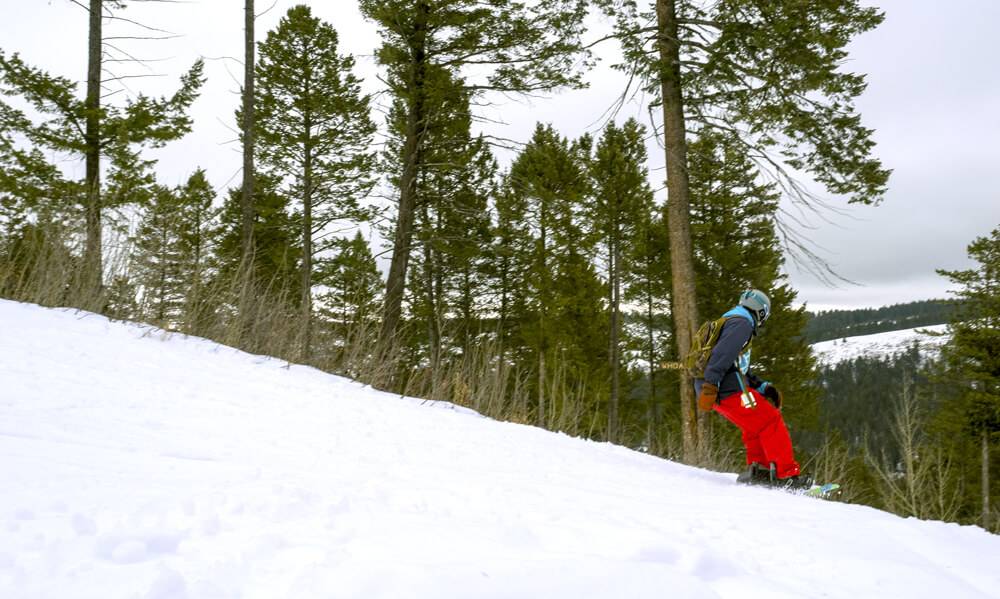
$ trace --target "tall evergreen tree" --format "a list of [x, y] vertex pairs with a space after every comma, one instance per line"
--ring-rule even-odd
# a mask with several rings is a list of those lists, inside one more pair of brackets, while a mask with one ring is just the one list
[[183, 320], [189, 333], [197, 333], [210, 316], [212, 308], [209, 304], [208, 284], [214, 274], [211, 262], [211, 254], [215, 241], [215, 233], [219, 210], [213, 206], [217, 194], [209, 182], [203, 169], [198, 169], [176, 192], [180, 208], [179, 213], [179, 247], [184, 259], [187, 291], [185, 299], [185, 316]]
[[531, 140], [513, 162], [505, 183], [508, 188], [498, 199], [498, 211], [505, 220], [504, 226], [528, 232], [529, 239], [513, 235], [508, 238], [523, 246], [512, 250], [529, 249], [527, 253], [512, 251], [508, 255], [513, 264], [506, 267], [506, 274], [516, 274], [525, 286], [514, 292], [522, 297], [513, 299], [512, 304], [523, 311], [510, 319], [518, 324], [520, 335], [534, 359], [534, 366], [530, 370], [536, 374], [537, 418], [539, 425], [546, 425], [546, 377], [558, 346], [555, 342], [559, 332], [555, 323], [559, 298], [556, 289], [558, 271], [557, 256], [568, 256], [572, 247], [580, 257], [592, 258], [593, 240], [584, 233], [579, 217], [589, 190], [589, 182], [586, 170], [586, 156], [589, 151], [589, 139], [574, 144], [559, 135], [552, 127], [538, 124]]
[[450, 302], [456, 325], [455, 335], [459, 346], [466, 355], [472, 348], [472, 339], [485, 315], [492, 307], [489, 302], [488, 268], [491, 257], [489, 251], [492, 242], [491, 211], [490, 206], [496, 195], [498, 165], [485, 139], [481, 136], [466, 143], [462, 155], [464, 159], [462, 172], [444, 219], [448, 232], [443, 249], [443, 268], [451, 295]]
[[442, 89], [450, 87], [454, 77], [467, 74], [464, 67], [472, 67], [478, 75], [463, 83], [474, 97], [492, 91], [515, 94], [538, 92], [580, 83], [576, 60], [587, 2], [583, 0], [543, 0], [529, 4], [507, 0], [497, 0], [485, 5], [473, 0], [360, 0], [361, 12], [380, 27], [384, 40], [378, 59], [388, 70], [387, 80], [395, 97], [403, 101], [405, 126], [399, 160], [401, 167], [397, 185], [399, 197], [391, 263], [386, 285], [384, 318], [380, 337], [384, 345], [393, 339], [400, 319], [414, 230], [414, 220], [418, 203], [417, 184], [426, 165], [424, 141], [428, 120], [438, 108]]
[[506, 174], [500, 186], [495, 204], [496, 220], [491, 232], [492, 242], [489, 253], [491, 259], [486, 263], [487, 281], [490, 300], [496, 312], [498, 345], [501, 360], [510, 360], [516, 363], [525, 362], [521, 353], [523, 346], [519, 339], [526, 324], [524, 318], [528, 313], [526, 291], [531, 274], [531, 265], [528, 258], [534, 250], [534, 243], [531, 231], [526, 225], [529, 199], [512, 188], [510, 177]]
[[218, 228], [214, 233], [218, 240], [216, 259], [218, 263], [218, 274], [224, 283], [239, 282], [248, 266], [252, 269], [252, 279], [259, 292], [272, 297], [282, 298], [286, 305], [297, 307], [301, 296], [299, 263], [301, 250], [299, 244], [299, 224], [289, 211], [290, 199], [278, 190], [277, 183], [267, 177], [259, 176], [255, 179], [254, 215], [252, 236], [251, 261], [247, 265], [243, 248], [242, 211], [242, 189], [233, 190], [223, 204]]
[[370, 117], [369, 98], [361, 93], [359, 79], [353, 74], [354, 58], [338, 53], [338, 35], [332, 26], [313, 16], [310, 7], [299, 5], [291, 8], [260, 46], [260, 58], [256, 70], [256, 145], [262, 170], [287, 184], [287, 193], [301, 209], [301, 303], [304, 327], [302, 357], [308, 359], [310, 354], [312, 319], [312, 294], [316, 256], [329, 249], [329, 244], [321, 241], [327, 228], [335, 221], [367, 219], [368, 211], [362, 209], [360, 203], [372, 186], [374, 154], [370, 149], [375, 127]]
[[634, 241], [629, 248], [626, 264], [628, 271], [623, 299], [637, 308], [629, 315], [640, 325], [641, 333], [634, 338], [626, 337], [630, 345], [647, 365], [646, 379], [645, 444], [652, 452], [657, 449], [653, 444], [661, 424], [661, 414], [665, 411], [666, 383], [658, 384], [663, 376], [663, 369], [659, 366], [664, 362], [677, 360], [671, 349], [669, 308], [670, 286], [670, 267], [666, 228], [657, 214], [654, 206], [649, 206], [646, 212], [640, 214], [636, 226]]
[[215, 195], [205, 176], [205, 171], [198, 169], [185, 184], [174, 189], [154, 185], [150, 199], [144, 207], [135, 242], [137, 252], [134, 258], [133, 284], [142, 286], [146, 316], [162, 326], [184, 326], [188, 328], [196, 324], [204, 307], [204, 287], [207, 274], [208, 250], [214, 222], [212, 205]]
[[[608, 340], [610, 322], [608, 306], [608, 286], [599, 278], [592, 250], [585, 244], [569, 244], [562, 247], [552, 247], [553, 253], [548, 262], [551, 273], [550, 306], [540, 306], [546, 313], [545, 342], [549, 348], [549, 359], [542, 364], [548, 371], [542, 381], [547, 381], [550, 373], [562, 375], [562, 380], [552, 381], [562, 385], [561, 393], [547, 398], [551, 402], [559, 401], [560, 396], [576, 401], [579, 405], [552, 406], [546, 425], [551, 426], [557, 416], [556, 407], [564, 414], [574, 414], [572, 424], [579, 425], [579, 415], [593, 415], [593, 421], [588, 427], [593, 436], [610, 440], [619, 423], [603, 418], [604, 428], [599, 413], [612, 414], [608, 399], [611, 374], [610, 350]], [[554, 385], [549, 386], [554, 391], [561, 391]]]
[[638, 228], [652, 208], [652, 193], [647, 180], [645, 140], [645, 129], [635, 119], [629, 119], [621, 128], [611, 123], [606, 127], [590, 163], [590, 176], [593, 182], [593, 200], [587, 219], [600, 237], [607, 264], [610, 321], [609, 344], [611, 379], [608, 418], [608, 440], [615, 443], [618, 439], [621, 357], [623, 344], [621, 311], [623, 283], [629, 272], [628, 267], [623, 263], [632, 251]]
[[162, 327], [171, 328], [179, 323], [184, 299], [187, 290], [184, 284], [183, 255], [179, 247], [179, 224], [177, 216], [180, 202], [173, 190], [160, 186], [156, 186], [137, 232], [136, 247], [137, 253], [133, 277], [136, 283], [141, 286], [146, 317]]
[[[808, 201], [810, 197], [789, 173], [794, 169], [808, 173], [833, 193], [849, 196], [851, 202], [876, 203], [883, 194], [889, 173], [872, 155], [871, 131], [862, 126], [852, 101], [864, 90], [864, 77], [840, 69], [851, 37], [878, 26], [884, 16], [875, 9], [861, 7], [857, 0], [837, 0], [817, 4], [791, 0], [727, 0], [706, 4], [688, 0], [650, 0], [651, 6], [628, 0], [599, 0], [609, 15], [616, 19], [616, 29], [624, 50], [623, 68], [632, 71], [654, 97], [654, 104], [661, 108], [666, 163], [672, 274], [672, 303], [679, 356], [686, 354], [699, 321], [690, 214], [691, 198], [687, 132], [698, 128], [735, 133], [745, 153], [780, 177], [795, 200]], [[691, 382], [682, 376], [680, 387], [685, 457], [692, 459], [698, 446]]]
[[33, 219], [43, 223], [48, 223], [59, 218], [59, 213], [64, 211], [58, 209], [55, 199], [72, 197], [79, 194], [78, 186], [65, 179], [60, 169], [45, 157], [44, 153], [37, 148], [27, 148], [19, 147], [16, 133], [17, 129], [9, 119], [17, 120], [5, 104], [0, 103], [0, 221], [3, 227], [2, 236], [9, 238], [15, 230], [28, 221]]
[[[436, 111], [427, 118], [424, 142], [424, 169], [416, 184], [416, 192], [420, 200], [414, 217], [416, 248], [411, 269], [417, 274], [412, 279], [408, 296], [414, 319], [424, 326], [418, 328], [426, 331], [426, 344], [431, 364], [436, 365], [449, 343], [457, 343], [466, 351], [478, 302], [474, 299], [484, 285], [482, 274], [490, 230], [489, 201], [494, 192], [497, 164], [484, 137], [472, 137], [471, 94], [465, 90], [462, 80], [452, 79], [452, 91], [442, 94]], [[401, 174], [397, 162], [405, 130], [405, 104], [397, 101], [391, 114], [393, 130], [384, 155], [395, 182]], [[390, 219], [390, 227], [394, 227], [397, 221]], [[439, 89], [447, 89], [442, 81]]]
[[256, 104], [255, 81], [255, 69], [256, 65], [255, 54], [256, 45], [255, 36], [255, 0], [244, 0], [244, 80], [241, 107], [238, 113], [242, 146], [241, 220], [241, 244], [244, 265], [249, 265], [252, 260], [254, 223], [256, 211], [254, 201], [256, 196], [255, 173], [255, 108]]
[[382, 280], [367, 240], [358, 231], [352, 239], [340, 238], [335, 242], [337, 251], [333, 258], [323, 262], [317, 274], [327, 291], [319, 296], [320, 316], [328, 322], [334, 333], [334, 343], [343, 343], [360, 327], [369, 327], [377, 320]]
[[968, 247], [968, 256], [978, 264], [973, 268], [955, 271], [941, 270], [937, 271], [959, 287], [955, 294], [962, 300], [954, 321], [948, 326], [951, 337], [944, 349], [948, 379], [959, 389], [958, 402], [949, 406], [948, 413], [956, 423], [954, 433], [972, 438], [980, 447], [980, 464], [981, 522], [986, 527], [996, 526], [991, 517], [990, 498], [998, 484], [990, 478], [991, 452], [1000, 438], [1000, 228], [996, 228], [989, 235], [975, 239]]
[[[140, 147], [157, 148], [188, 133], [192, 123], [187, 111], [197, 96], [202, 82], [203, 63], [199, 59], [181, 79], [180, 89], [170, 97], [153, 98], [140, 94], [120, 106], [101, 105], [99, 101], [100, 67], [90, 63], [86, 98], [77, 97], [75, 83], [27, 65], [16, 53], [8, 57], [0, 51], [0, 95], [21, 97], [33, 110], [36, 118], [30, 118], [25, 112], [0, 102], [1, 128], [16, 131], [36, 148], [78, 155], [85, 159], [84, 204], [86, 227], [86, 243], [84, 255], [84, 283], [93, 292], [101, 286], [102, 267], [101, 216], [107, 205], [102, 201], [100, 183], [100, 160], [110, 156], [113, 162], [123, 163], [136, 158]], [[91, 0], [91, 56], [94, 56], [96, 21], [97, 50], [100, 51], [101, 0]]]

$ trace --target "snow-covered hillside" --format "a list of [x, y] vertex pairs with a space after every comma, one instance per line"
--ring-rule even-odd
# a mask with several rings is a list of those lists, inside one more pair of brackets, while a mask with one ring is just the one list
[[1000, 597], [1000, 539], [974, 527], [903, 519], [870, 509], [734, 485], [734, 476], [693, 469], [614, 446], [583, 441], [529, 427], [492, 421], [469, 412], [387, 395], [320, 372], [141, 327], [110, 322], [98, 316], [0, 301], [0, 597], [13, 599], [350, 598], [605, 598]]
[[945, 333], [948, 325], [935, 325], [875, 334], [851, 337], [817, 343], [811, 346], [822, 364], [831, 365], [863, 356], [874, 357], [885, 357], [905, 351], [915, 343], [919, 345], [922, 352], [936, 353], [947, 340], [947, 335], [936, 336], [923, 332], [938, 333]]

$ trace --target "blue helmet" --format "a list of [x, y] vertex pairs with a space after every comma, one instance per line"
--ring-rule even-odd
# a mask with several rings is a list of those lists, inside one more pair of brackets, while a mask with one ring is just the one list
[[769, 318], [771, 311], [770, 301], [766, 294], [759, 290], [754, 289], [750, 289], [743, 292], [740, 297], [739, 304], [751, 312], [756, 320], [758, 326], [761, 326]]

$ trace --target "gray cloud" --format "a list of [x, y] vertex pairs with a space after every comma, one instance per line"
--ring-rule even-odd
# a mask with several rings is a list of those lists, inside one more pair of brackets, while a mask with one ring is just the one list
[[1000, 226], [1000, 190], [993, 182], [1000, 168], [996, 140], [1000, 138], [1000, 79], [995, 62], [998, 50], [991, 24], [1000, 18], [1000, 2], [968, 0], [947, 4], [898, 0], [881, 3], [888, 16], [882, 27], [855, 40], [847, 68], [867, 74], [869, 87], [857, 104], [867, 125], [875, 130], [876, 154], [894, 171], [884, 203], [876, 208], [854, 208], [850, 214], [860, 220], [837, 219], [839, 227], [824, 227], [814, 233], [814, 239], [829, 251], [825, 255], [843, 276], [864, 284], [865, 288], [824, 289], [815, 279], [791, 269], [792, 280], [803, 299], [829, 307], [879, 305], [947, 295], [948, 281], [934, 274], [936, 268], [952, 269], [969, 267], [965, 249], [972, 240]]

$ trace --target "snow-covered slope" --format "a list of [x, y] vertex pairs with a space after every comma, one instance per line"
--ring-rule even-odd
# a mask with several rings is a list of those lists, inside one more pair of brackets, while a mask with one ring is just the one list
[[915, 343], [919, 345], [922, 352], [936, 352], [948, 339], [947, 335], [936, 336], [923, 332], [938, 333], [946, 333], [947, 325], [936, 325], [846, 338], [816, 343], [812, 347], [820, 362], [827, 365], [834, 365], [840, 362], [854, 359], [862, 356], [877, 357], [885, 357], [905, 351]]
[[483, 418], [470, 412], [382, 394], [338, 377], [143, 327], [113, 323], [97, 316], [0, 301], [0, 598], [52, 598], [488, 598], [731, 597], [735, 599], [823, 597], [1000, 597], [1000, 539], [974, 527], [902, 519], [871, 509], [734, 485], [734, 476], [701, 471], [620, 448]]

